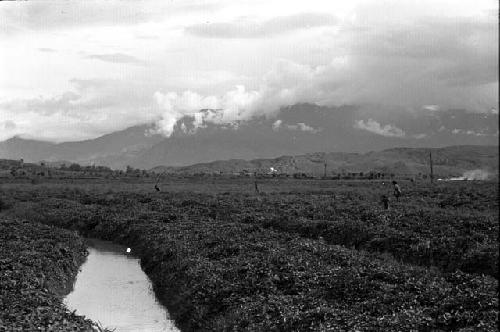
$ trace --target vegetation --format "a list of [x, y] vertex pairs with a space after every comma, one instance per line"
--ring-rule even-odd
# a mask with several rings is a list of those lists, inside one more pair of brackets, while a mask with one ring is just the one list
[[442, 331], [495, 331], [498, 320], [498, 188], [496, 183], [480, 182], [441, 183], [433, 187], [402, 182], [404, 195], [400, 202], [391, 201], [389, 211], [382, 208], [379, 196], [391, 193], [391, 185], [377, 182], [275, 179], [259, 180], [260, 195], [255, 195], [253, 179], [167, 179], [161, 183], [162, 192], [154, 192], [153, 182], [97, 181], [91, 184], [46, 182], [35, 185], [25, 183], [5, 185], [1, 197], [9, 208], [3, 212], [4, 218], [29, 220], [23, 227], [39, 222], [126, 244], [140, 255], [143, 268], [152, 279], [156, 292], [167, 306], [172, 316], [183, 330], [319, 331], [333, 330]]
[[0, 331], [37, 331], [42, 329], [49, 331], [93, 331], [93, 323], [66, 310], [59, 297], [70, 286], [79, 266], [84, 260], [86, 253], [82, 239], [72, 232], [32, 222], [5, 219], [0, 217]]

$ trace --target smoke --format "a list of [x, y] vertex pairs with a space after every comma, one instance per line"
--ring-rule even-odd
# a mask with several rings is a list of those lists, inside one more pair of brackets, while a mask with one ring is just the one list
[[477, 170], [472, 170], [464, 172], [463, 176], [458, 177], [454, 177], [449, 179], [450, 181], [463, 180], [486, 180], [490, 177], [490, 173], [486, 170], [476, 169]]

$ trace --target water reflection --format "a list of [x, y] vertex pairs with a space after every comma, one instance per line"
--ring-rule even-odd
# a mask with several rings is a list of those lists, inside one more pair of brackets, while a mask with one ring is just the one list
[[139, 260], [126, 252], [127, 248], [109, 242], [94, 240], [89, 240], [89, 254], [78, 275], [72, 292], [63, 301], [71, 311], [76, 310], [77, 314], [84, 315], [88, 318], [118, 332], [126, 332], [131, 331], [138, 332], [145, 331], [150, 332], [179, 331], [169, 319], [166, 309], [158, 303], [152, 290], [152, 284], [140, 267]]

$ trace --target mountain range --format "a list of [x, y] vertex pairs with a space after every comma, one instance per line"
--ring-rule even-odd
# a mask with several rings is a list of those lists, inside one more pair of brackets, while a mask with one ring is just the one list
[[[462, 110], [437, 111], [433, 109], [417, 112], [379, 111], [353, 106], [325, 107], [312, 104], [298, 104], [282, 108], [274, 117], [262, 117], [230, 124], [196, 123], [195, 118], [185, 117], [178, 121], [171, 136], [165, 137], [155, 132], [155, 124], [145, 124], [118, 131], [93, 139], [75, 142], [54, 143], [14, 137], [0, 143], [0, 159], [23, 159], [28, 162], [76, 162], [84, 165], [93, 164], [122, 169], [129, 165], [136, 168], [149, 169], [160, 165], [177, 167], [220, 160], [237, 159], [247, 160], [310, 154], [315, 151], [333, 152], [316, 158], [327, 158], [333, 166], [336, 158], [346, 163], [369, 151], [389, 149], [383, 153], [387, 156], [394, 153], [396, 147], [425, 148], [458, 145], [498, 146], [498, 112], [472, 113]], [[497, 147], [485, 147], [490, 154]], [[467, 148], [467, 154], [473, 153], [474, 148]], [[359, 171], [366, 168], [358, 166]], [[343, 155], [343, 151], [352, 152]]]

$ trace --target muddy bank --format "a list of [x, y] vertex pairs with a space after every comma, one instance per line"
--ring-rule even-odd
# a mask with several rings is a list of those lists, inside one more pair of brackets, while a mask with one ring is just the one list
[[85, 260], [86, 254], [85, 246], [81, 239], [73, 232], [33, 222], [4, 219], [0, 216], [0, 331], [92, 331], [93, 322], [69, 312], [63, 305], [60, 296], [68, 291], [81, 263]]

